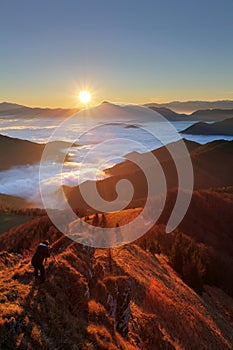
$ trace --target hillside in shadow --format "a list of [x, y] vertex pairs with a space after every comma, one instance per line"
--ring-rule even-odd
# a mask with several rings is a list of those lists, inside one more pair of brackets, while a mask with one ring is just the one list
[[[194, 189], [207, 189], [211, 187], [233, 186], [233, 180], [232, 175], [233, 173], [233, 165], [232, 161], [233, 151], [233, 141], [228, 141], [220, 140], [201, 145], [195, 142], [185, 140], [186, 146], [189, 152], [192, 163], [194, 175]], [[127, 208], [143, 207], [147, 196], [147, 181], [145, 177], [145, 173], [134, 163], [129, 159], [124, 162], [116, 165], [104, 172], [110, 177], [96, 182], [97, 188], [100, 194], [105, 200], [111, 201], [117, 198], [116, 185], [121, 179], [126, 179], [130, 181], [134, 187], [134, 192], [133, 197]], [[174, 158], [180, 159], [185, 158], [182, 154], [178, 153], [171, 155], [165, 146], [164, 146], [152, 152], [162, 166], [164, 173], [168, 189], [177, 188], [178, 186], [177, 170], [174, 162]], [[92, 182], [87, 182], [73, 188], [65, 187], [67, 198], [72, 208], [76, 209], [79, 208], [91, 209], [81, 195], [81, 190], [91, 194], [93, 190]], [[147, 153], [141, 154], [134, 152], [135, 158], [145, 163], [145, 169], [150, 169], [151, 164], [149, 160], [147, 162]], [[155, 185], [156, 183], [156, 173], [155, 175]]]
[[[0, 157], [1, 161], [0, 166], [0, 171], [6, 170], [18, 166], [22, 166], [34, 164], [40, 162], [43, 152], [45, 148], [46, 144], [40, 144], [26, 140], [23, 140], [2, 135], [0, 135]], [[49, 159], [53, 159], [59, 162], [59, 159], [63, 159], [63, 155], [62, 150], [71, 145], [67, 142], [59, 141], [54, 141], [49, 143], [50, 155]], [[73, 146], [74, 147], [78, 146], [75, 143]]]
[[184, 134], [206, 135], [220, 135], [233, 136], [233, 118], [229, 118], [222, 121], [216, 122], [212, 124], [210, 124], [202, 122], [197, 123], [189, 127], [182, 131], [180, 132]]

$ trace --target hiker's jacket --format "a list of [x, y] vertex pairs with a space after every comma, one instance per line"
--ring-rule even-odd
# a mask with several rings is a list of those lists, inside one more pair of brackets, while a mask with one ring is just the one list
[[48, 246], [45, 244], [41, 243], [37, 248], [35, 253], [32, 258], [32, 262], [31, 260], [33, 266], [39, 266], [43, 264], [44, 259], [50, 256], [50, 252]]

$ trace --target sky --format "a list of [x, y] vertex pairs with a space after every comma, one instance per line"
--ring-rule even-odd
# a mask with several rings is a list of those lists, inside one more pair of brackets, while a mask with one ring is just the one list
[[197, 100], [233, 99], [233, 0], [220, 0], [112, 0], [0, 0], [0, 102], [5, 101], [18, 103], [31, 106], [52, 107], [78, 107], [77, 94], [84, 89], [91, 90], [93, 97], [92, 103], [97, 104], [104, 100], [115, 102], [137, 103]]

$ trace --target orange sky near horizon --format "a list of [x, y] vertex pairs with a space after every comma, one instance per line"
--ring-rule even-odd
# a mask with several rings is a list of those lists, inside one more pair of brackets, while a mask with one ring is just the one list
[[124, 96], [115, 96], [104, 91], [99, 91], [89, 88], [91, 89], [82, 89], [71, 92], [64, 91], [64, 94], [61, 93], [57, 94], [44, 95], [43, 92], [39, 95], [21, 94], [8, 94], [4, 96], [4, 94], [0, 94], [1, 102], [5, 102], [14, 103], [31, 107], [50, 108], [83, 108], [83, 104], [79, 100], [79, 95], [80, 91], [85, 90], [89, 91], [91, 94], [91, 99], [87, 106], [91, 107], [97, 105], [104, 101], [119, 103], [139, 104], [141, 105], [147, 103], [167, 103], [175, 101], [185, 102], [186, 101], [205, 101], [228, 100], [233, 100], [233, 92], [226, 93], [225, 95], [215, 93], [211, 94], [188, 94], [174, 94], [162, 95], [162, 94], [146, 96], [146, 94], [141, 94], [144, 96], [133, 96], [133, 94], [129, 94]]
[[14, 2], [14, 7], [11, 1], [2, 1], [0, 28], [1, 49], [0, 62], [1, 71], [0, 88], [0, 100], [31, 106], [58, 108], [80, 108], [80, 102], [77, 96], [81, 90], [91, 90], [92, 100], [89, 105], [94, 106], [104, 101], [140, 104], [151, 102], [163, 103], [172, 101], [203, 100], [233, 100], [233, 45], [231, 45], [233, 34], [233, 1], [201, 0], [191, 1], [179, 0], [175, 1], [149, 0], [145, 2], [132, 0], [116, 2], [104, 0], [88, 2], [72, 0], [68, 1], [36, 1], [23, 0]]

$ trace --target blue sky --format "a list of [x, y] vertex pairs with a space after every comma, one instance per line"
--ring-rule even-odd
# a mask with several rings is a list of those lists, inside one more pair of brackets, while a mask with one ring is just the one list
[[85, 87], [93, 91], [93, 104], [104, 100], [139, 103], [151, 101], [163, 102], [174, 100], [202, 99], [206, 100], [223, 99], [233, 99], [233, 1], [200, 0], [156, 0], [150, 1], [126, 0], [122, 1], [108, 0], [83, 1], [75, 0], [6, 0], [0, 0], [0, 41], [1, 45], [0, 58], [1, 75], [0, 80], [0, 102], [5, 100], [29, 105], [72, 107], [77, 105], [77, 93]]

